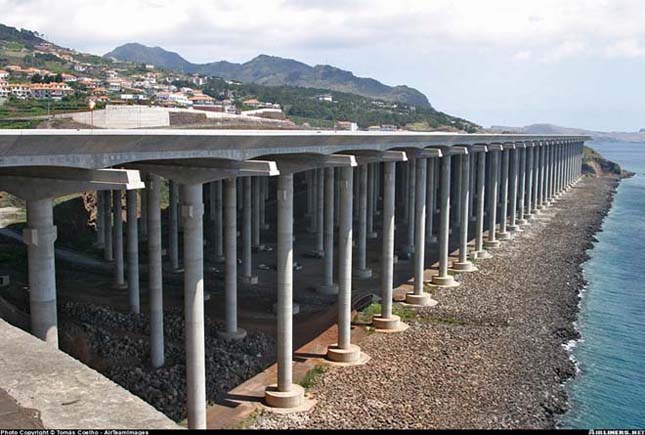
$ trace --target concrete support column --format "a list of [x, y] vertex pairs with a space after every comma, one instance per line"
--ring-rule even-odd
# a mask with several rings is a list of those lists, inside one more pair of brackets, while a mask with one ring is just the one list
[[526, 164], [527, 150], [524, 144], [520, 150], [519, 180], [518, 197], [518, 220], [517, 222], [519, 226], [525, 225], [528, 223], [525, 217], [526, 184]]
[[549, 178], [551, 179], [551, 185], [549, 191], [550, 197], [549, 199], [552, 203], [555, 199], [556, 189], [556, 167], [557, 163], [556, 155], [557, 157], [556, 150], [559, 145], [552, 143], [550, 147], [551, 149], [551, 160], [549, 164], [551, 166]]
[[473, 253], [473, 258], [478, 259], [483, 259], [490, 258], [491, 254], [486, 250], [484, 248], [484, 239], [483, 235], [484, 231], [484, 220], [485, 198], [486, 163], [486, 152], [481, 152], [477, 154], [477, 183], [476, 187], [477, 191], [476, 212], [476, 224], [475, 249]]
[[23, 231], [23, 240], [27, 246], [29, 295], [30, 301], [30, 325], [32, 334], [58, 349], [58, 335], [56, 294], [55, 257], [55, 248], [54, 244], [57, 237], [57, 230], [53, 223], [53, 198], [45, 198], [43, 199], [26, 201], [27, 221], [27, 226]]
[[528, 221], [534, 220], [533, 211], [534, 208], [532, 204], [533, 180], [533, 175], [534, 145], [527, 145], [526, 153], [527, 151], [526, 182], [525, 190], [526, 202], [526, 216]]
[[373, 164], [367, 164], [367, 231], [367, 238], [372, 239], [377, 237], [377, 234], [374, 230], [374, 211], [375, 207], [374, 200], [374, 185], [375, 187], [374, 179], [375, 175], [374, 166]]
[[162, 281], [162, 244], [160, 199], [161, 177], [151, 174], [146, 185], [147, 200], [148, 254], [148, 275], [150, 306], [150, 329], [151, 363], [154, 368], [163, 366], [164, 360], [163, 302]]
[[539, 204], [540, 208], [544, 208], [546, 205], [546, 169], [547, 171], [546, 158], [547, 157], [546, 150], [547, 146], [544, 142], [540, 148], [540, 193]]
[[268, 406], [283, 408], [293, 408], [302, 405], [304, 401], [304, 388], [292, 382], [293, 324], [293, 186], [293, 174], [283, 174], [278, 176], [277, 199], [278, 228], [277, 243], [277, 384], [267, 387], [265, 394], [265, 400]]
[[497, 200], [499, 192], [498, 183], [498, 179], [499, 151], [491, 151], [491, 163], [490, 167], [491, 171], [488, 178], [489, 182], [488, 211], [488, 232], [487, 239], [484, 243], [484, 246], [488, 248], [496, 248], [500, 243], [496, 238], [497, 210]]
[[114, 223], [113, 230], [113, 241], [114, 263], [114, 287], [118, 289], [122, 289], [126, 288], [124, 269], [124, 255], [123, 232], [122, 201], [122, 194], [121, 190], [112, 190], [113, 208], [113, 219]]
[[324, 169], [325, 179], [325, 205], [324, 228], [324, 268], [323, 283], [318, 289], [321, 293], [328, 294], [338, 294], [338, 286], [333, 282], [334, 268], [334, 212], [335, 198], [334, 167], [329, 167]]
[[373, 317], [373, 326], [378, 330], [395, 330], [400, 329], [401, 325], [400, 318], [392, 314], [393, 282], [394, 263], [395, 209], [395, 196], [396, 162], [384, 162], [383, 185], [383, 214], [381, 269], [381, 315]]
[[407, 223], [409, 219], [410, 208], [408, 204], [409, 203], [410, 169], [410, 161], [400, 162], [401, 168], [401, 194], [400, 207], [403, 211], [402, 222]]
[[178, 213], [179, 191], [177, 183], [169, 179], [168, 187], [169, 191], [168, 228], [168, 252], [171, 269], [174, 271], [179, 271], [179, 258], [178, 235], [179, 231], [178, 224]]
[[470, 188], [470, 154], [459, 155], [459, 170], [461, 173], [460, 179], [461, 187], [460, 191], [461, 195], [459, 199], [462, 210], [460, 218], [459, 237], [459, 261], [452, 264], [452, 269], [461, 272], [472, 272], [477, 270], [468, 258], [468, 226], [470, 218], [470, 214], [469, 210], [471, 193]]
[[555, 168], [555, 188], [556, 196], [559, 197], [561, 193], [561, 189], [562, 185], [561, 186], [562, 179], [561, 175], [562, 153], [562, 145], [563, 144], [559, 143], [556, 148], [555, 159], [556, 157]]
[[506, 240], [510, 239], [510, 234], [507, 230], [508, 211], [509, 171], [510, 149], [505, 149], [501, 151], [502, 158], [501, 179], [501, 192], [500, 196], [501, 200], [500, 215], [500, 230], [496, 236], [501, 240]]
[[182, 217], [184, 225], [183, 245], [184, 249], [184, 302], [185, 324], [186, 377], [187, 399], [187, 420], [189, 429], [206, 429], [206, 389], [204, 318], [204, 286], [203, 263], [203, 190], [201, 184], [183, 184], [182, 189]]
[[551, 199], [551, 152], [552, 144], [548, 143], [545, 147], [545, 176], [544, 199], [544, 206], [547, 207], [550, 205]]
[[229, 178], [224, 180], [224, 198], [225, 202], [224, 207], [224, 232], [226, 253], [225, 258], [225, 308], [224, 331], [219, 331], [218, 335], [226, 339], [241, 339], [246, 335], [246, 331], [238, 327], [237, 312], [237, 225], [237, 194], [235, 178]]
[[517, 232], [521, 231], [517, 221], [518, 195], [518, 183], [519, 161], [519, 154], [522, 150], [517, 148], [510, 151], [511, 155], [510, 156], [510, 194], [509, 207], [510, 213], [508, 230], [512, 232]]
[[139, 314], [140, 310], [139, 264], [138, 245], [138, 230], [137, 207], [137, 190], [128, 190], [126, 193], [126, 198], [127, 238], [127, 260], [128, 266], [127, 271], [129, 303], [131, 313]]
[[426, 194], [426, 221], [425, 225], [426, 233], [426, 243], [431, 244], [437, 244], [437, 238], [434, 233], [434, 215], [436, 208], [436, 192], [435, 177], [436, 159], [429, 159], [427, 163]]
[[259, 205], [260, 221], [260, 228], [263, 230], [268, 230], [269, 227], [266, 221], [266, 213], [267, 191], [267, 187], [268, 177], [259, 177], [260, 185], [260, 201]]
[[537, 143], [535, 149], [535, 193], [534, 206], [536, 210], [537, 215], [541, 214], [539, 210], [543, 207], [541, 205], [542, 183], [542, 150], [543, 146], [541, 143]]
[[459, 283], [455, 281], [453, 276], [448, 273], [449, 249], [449, 234], [450, 212], [450, 190], [451, 168], [451, 155], [447, 151], [441, 159], [441, 183], [440, 187], [441, 191], [440, 214], [439, 245], [439, 275], [433, 276], [432, 281], [434, 285], [445, 287], [450, 287], [457, 286]]
[[213, 245], [212, 250], [212, 257], [215, 262], [220, 263], [224, 261], [223, 225], [223, 210], [222, 185], [223, 181], [220, 180], [210, 183], [209, 195], [210, 203], [210, 215]]
[[427, 158], [416, 158], [415, 191], [415, 240], [414, 263], [414, 282], [413, 293], [406, 294], [406, 303], [418, 306], [427, 306], [434, 302], [428, 293], [424, 292], [425, 251], [426, 196]]
[[98, 190], [100, 191], [96, 191], [96, 232], [97, 238], [95, 246], [100, 249], [103, 249], [105, 245], [105, 233], [104, 226], [105, 218], [103, 210], [104, 210], [104, 198], [103, 191]]
[[369, 278], [373, 275], [371, 269], [367, 268], [366, 242], [367, 232], [367, 193], [368, 165], [361, 165], [358, 170], [358, 201], [354, 201], [358, 204], [358, 232], [357, 255], [357, 268], [355, 274], [356, 278], [363, 279]]
[[317, 202], [316, 235], [316, 250], [320, 255], [324, 255], [324, 169], [316, 169], [316, 187], [317, 191], [316, 198]]
[[[141, 205], [140, 218], [140, 228], [141, 240], [146, 241], [148, 237], [148, 220], [147, 215], [148, 211], [147, 200], [147, 195], [146, 190], [141, 190], [139, 194], [140, 194]], [[148, 179], [147, 175], [141, 174], [143, 180]]]
[[253, 190], [252, 195], [253, 200], [252, 211], [252, 246], [258, 249], [262, 249], [263, 247], [260, 241], [261, 218], [260, 213], [260, 205], [263, 201], [261, 198], [261, 179], [258, 177], [251, 177]]
[[104, 208], [103, 212], [104, 214], [104, 230], [105, 232], [104, 237], [105, 241], [104, 250], [104, 257], [105, 261], [112, 262], [114, 258], [113, 253], [113, 239], [112, 216], [112, 195], [111, 191], [104, 191]]
[[539, 189], [539, 144], [535, 144], [533, 148], [533, 179], [532, 202], [532, 213], [536, 216], [540, 214], [540, 213], [537, 207], [538, 203], [539, 195], [538, 187]]
[[308, 199], [308, 209], [307, 213], [310, 219], [308, 231], [311, 233], [316, 233], [317, 227], [317, 178], [316, 174], [317, 172], [314, 168], [314, 170], [307, 171], [308, 179], [307, 191]]
[[338, 236], [339, 246], [339, 272], [338, 315], [338, 340], [337, 344], [330, 346], [327, 351], [327, 358], [332, 361], [342, 363], [358, 363], [361, 357], [361, 352], [359, 347], [351, 343], [351, 317], [352, 269], [352, 213], [353, 191], [353, 167], [342, 167], [340, 171], [339, 184], [339, 232]]
[[407, 236], [407, 242], [404, 248], [404, 255], [411, 256], [415, 250], [414, 242], [416, 193], [416, 157], [411, 157], [408, 162], [409, 175], [408, 176], [408, 205]]
[[313, 215], [314, 204], [313, 197], [313, 188], [312, 171], [305, 171], [306, 196], [307, 200], [307, 204], [305, 216], [311, 218]]
[[470, 178], [469, 191], [470, 191], [469, 200], [470, 221], [475, 222], [476, 220], [475, 194], [476, 192], [476, 172], [477, 168], [476, 163], [476, 153], [469, 153], [470, 174]]
[[242, 281], [248, 284], [257, 284], [258, 281], [257, 276], [253, 276], [252, 265], [252, 181], [251, 177], [243, 177], [243, 198], [244, 202], [243, 209], [243, 218], [242, 239], [243, 247], [242, 264], [243, 268]]

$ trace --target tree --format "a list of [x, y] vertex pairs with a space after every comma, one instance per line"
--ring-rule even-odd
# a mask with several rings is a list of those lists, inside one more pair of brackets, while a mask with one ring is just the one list
[[32, 75], [31, 79], [31, 83], [37, 84], [38, 83], [43, 83], [43, 78], [40, 74], [36, 73], [37, 74]]

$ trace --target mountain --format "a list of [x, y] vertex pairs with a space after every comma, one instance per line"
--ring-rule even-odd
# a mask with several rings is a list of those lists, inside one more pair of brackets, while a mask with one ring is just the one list
[[608, 141], [636, 142], [645, 143], [645, 131], [633, 132], [621, 132], [613, 131], [609, 132], [589, 130], [560, 126], [552, 124], [542, 123], [540, 124], [533, 124], [521, 127], [497, 126], [492, 126], [485, 132], [496, 133], [500, 133], [504, 132], [522, 134], [555, 134], [578, 135], [585, 135], [590, 136], [594, 139]]
[[116, 48], [103, 56], [119, 60], [152, 64], [159, 67], [186, 73], [197, 73], [205, 75], [216, 76], [226, 79], [272, 86], [284, 85], [324, 89], [355, 94], [367, 97], [419, 106], [431, 107], [427, 97], [418, 90], [405, 86], [388, 86], [374, 79], [357, 77], [353, 73], [328, 65], [317, 65], [312, 67], [299, 61], [272, 56], [261, 55], [243, 64], [221, 61], [204, 64], [194, 64], [186, 60], [178, 54], [158, 47], [149, 47], [136, 43], [129, 43]]
[[38, 33], [23, 29], [19, 29], [1, 24], [0, 25], [0, 41], [12, 42], [22, 44], [29, 47], [42, 43], [48, 42], [42, 38]]

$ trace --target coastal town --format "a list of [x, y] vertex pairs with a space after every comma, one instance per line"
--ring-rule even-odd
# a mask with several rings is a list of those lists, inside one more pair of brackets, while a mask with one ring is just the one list
[[[150, 64], [135, 64], [114, 59], [102, 59], [95, 56], [88, 60], [86, 55], [72, 49], [63, 48], [47, 42], [35, 44], [32, 57], [51, 68], [13, 64], [0, 65], [0, 107], [9, 101], [20, 102], [38, 101], [45, 102], [74, 102], [78, 111], [100, 109], [108, 107], [137, 105], [153, 108], [167, 108], [190, 109], [200, 112], [211, 112], [279, 120], [287, 119], [280, 104], [251, 97], [235, 91], [235, 87], [243, 84], [237, 81], [197, 74], [182, 74], [162, 69]], [[201, 89], [210, 80], [221, 80], [229, 87], [213, 96], [208, 95]], [[335, 129], [355, 131], [359, 129], [358, 123], [349, 120], [336, 120], [333, 125]], [[317, 104], [335, 104], [332, 93], [323, 93], [315, 96]], [[378, 124], [365, 128], [374, 131], [397, 131], [398, 127], [392, 124]], [[397, 107], [381, 101], [372, 101], [375, 106], [380, 108]]]

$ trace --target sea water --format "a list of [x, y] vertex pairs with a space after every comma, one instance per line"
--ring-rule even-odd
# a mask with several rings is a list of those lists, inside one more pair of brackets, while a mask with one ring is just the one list
[[564, 428], [645, 428], [645, 144], [612, 143], [594, 142], [587, 143], [608, 159], [619, 163], [623, 168], [636, 173], [634, 177], [621, 181], [611, 209], [602, 226], [602, 231], [596, 235], [598, 241], [589, 252], [591, 258], [583, 265], [584, 275], [588, 284], [581, 296], [579, 317], [576, 325], [582, 336], [581, 340], [568, 346], [579, 370], [576, 377], [566, 384], [570, 399], [570, 409], [562, 418], [560, 426]]

